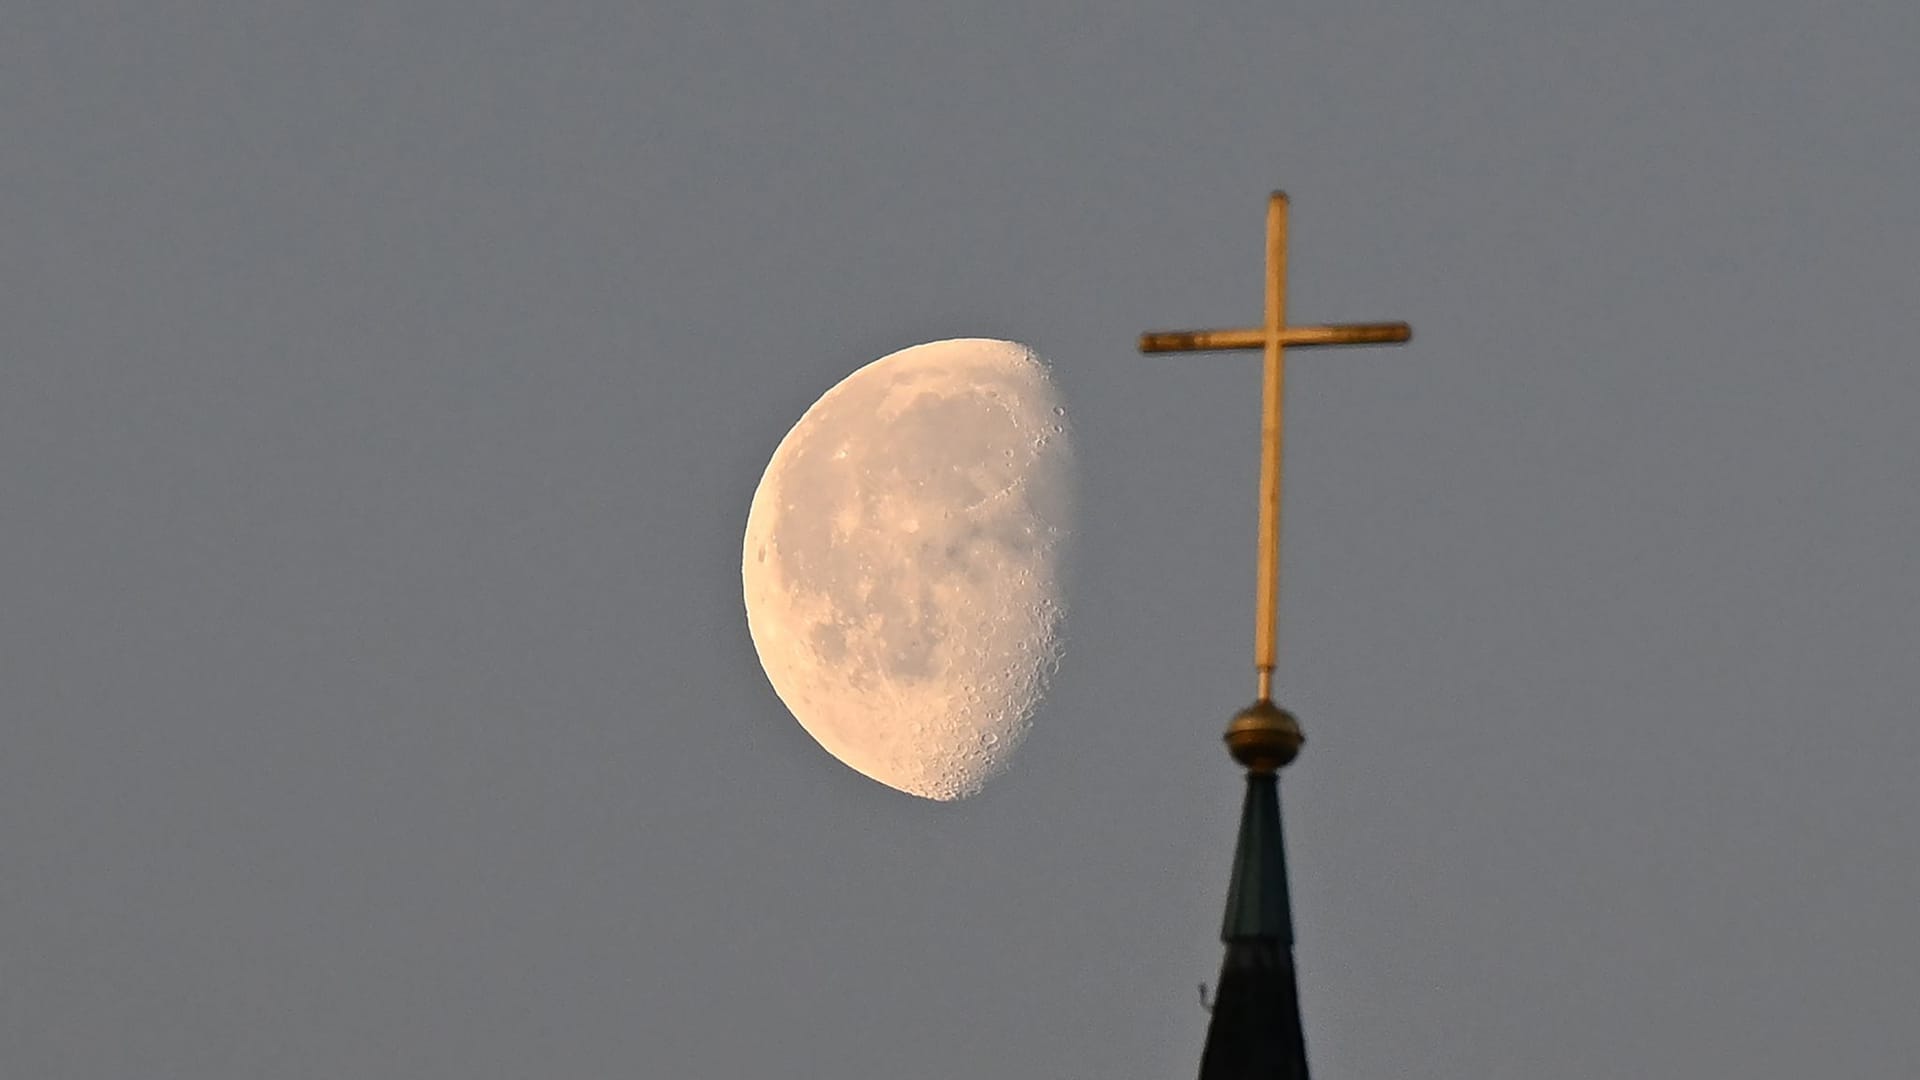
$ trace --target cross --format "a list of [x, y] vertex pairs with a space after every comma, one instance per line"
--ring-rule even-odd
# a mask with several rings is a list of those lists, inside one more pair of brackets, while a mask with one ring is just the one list
[[1256, 328], [1150, 332], [1142, 335], [1138, 346], [1143, 353], [1263, 350], [1262, 451], [1259, 485], [1259, 516], [1255, 661], [1258, 680], [1257, 704], [1270, 707], [1275, 654], [1280, 533], [1281, 477], [1286, 348], [1343, 345], [1394, 344], [1410, 341], [1411, 328], [1403, 322], [1288, 327], [1285, 316], [1286, 252], [1289, 200], [1285, 193], [1276, 191], [1270, 197], [1267, 219], [1266, 284], [1263, 325]]

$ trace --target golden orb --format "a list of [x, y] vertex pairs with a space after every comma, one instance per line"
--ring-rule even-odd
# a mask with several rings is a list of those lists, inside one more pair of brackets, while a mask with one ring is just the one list
[[1305, 740], [1296, 717], [1263, 697], [1238, 712], [1229, 723], [1224, 737], [1232, 757], [1252, 772], [1273, 773], [1294, 759]]

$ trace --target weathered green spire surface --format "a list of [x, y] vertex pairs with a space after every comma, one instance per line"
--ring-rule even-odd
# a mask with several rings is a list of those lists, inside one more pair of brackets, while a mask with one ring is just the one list
[[1308, 1075], [1292, 951], [1293, 938], [1276, 775], [1270, 770], [1250, 770], [1222, 935], [1227, 949], [1216, 991], [1199, 1080], [1307, 1080]]
[[1276, 774], [1249, 773], [1221, 939], [1229, 943], [1239, 939], [1274, 938], [1290, 946], [1293, 942], [1288, 881], [1281, 832]]

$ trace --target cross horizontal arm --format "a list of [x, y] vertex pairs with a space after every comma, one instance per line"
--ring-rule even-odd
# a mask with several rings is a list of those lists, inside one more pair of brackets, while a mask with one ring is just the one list
[[[1262, 349], [1266, 344], [1266, 329], [1257, 327], [1218, 330], [1156, 331], [1140, 335], [1139, 348], [1142, 353], [1248, 350]], [[1405, 322], [1286, 327], [1281, 329], [1279, 343], [1285, 347], [1304, 347], [1357, 344], [1390, 344], [1407, 342], [1411, 337], [1411, 327]]]

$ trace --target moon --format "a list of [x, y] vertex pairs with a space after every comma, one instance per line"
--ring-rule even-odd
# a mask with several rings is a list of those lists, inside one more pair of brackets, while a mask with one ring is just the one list
[[750, 634], [773, 689], [806, 731], [834, 757], [867, 777], [900, 791], [942, 802], [968, 797], [1005, 768], [1024, 738], [1062, 654], [1061, 632], [1066, 613], [1062, 584], [1074, 509], [1072, 448], [1066, 411], [1044, 364], [1025, 345], [994, 339], [955, 339], [919, 345], [882, 357], [849, 375], [808, 409], [776, 448], [752, 500], [745, 533], [742, 579]]

